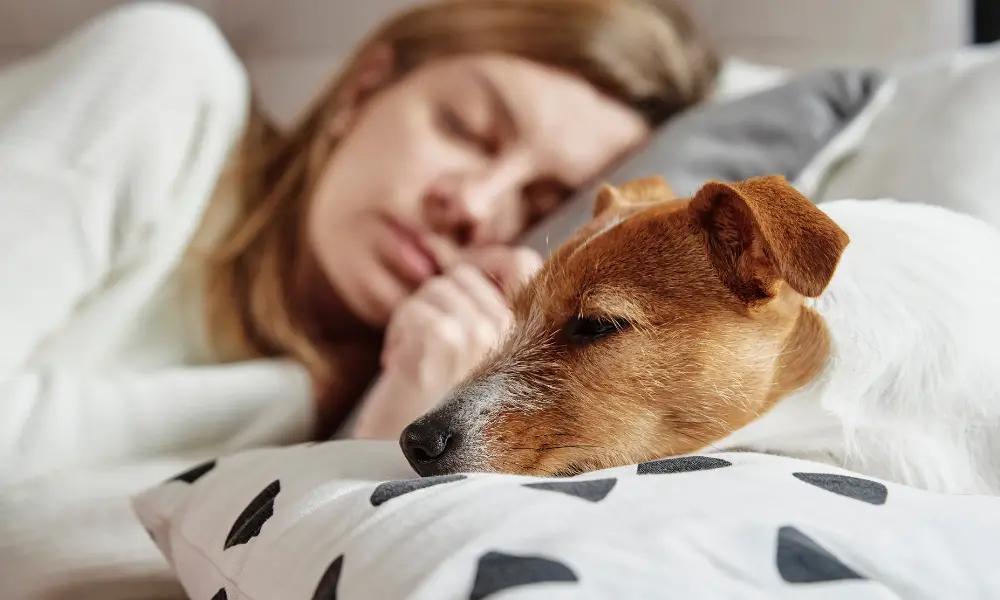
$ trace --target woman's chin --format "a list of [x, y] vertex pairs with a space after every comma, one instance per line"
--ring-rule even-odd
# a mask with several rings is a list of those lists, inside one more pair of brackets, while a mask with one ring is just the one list
[[377, 263], [359, 268], [355, 276], [349, 279], [354, 283], [346, 285], [342, 295], [351, 311], [362, 321], [371, 327], [384, 328], [395, 310], [412, 293], [407, 285], [386, 266]]

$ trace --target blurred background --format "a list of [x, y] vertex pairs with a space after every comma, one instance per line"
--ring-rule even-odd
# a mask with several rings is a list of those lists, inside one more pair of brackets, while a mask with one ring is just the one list
[[[828, 66], [887, 66], [968, 44], [996, 39], [1000, 25], [1000, 3], [992, 0], [731, 0], [684, 0], [721, 49], [729, 56], [763, 68], [777, 67], [796, 70]], [[281, 123], [294, 118], [304, 103], [338, 66], [351, 47], [387, 13], [418, 0], [190, 0], [193, 4], [215, 18], [247, 65], [266, 109]], [[0, 64], [46, 46], [85, 20], [110, 7], [130, 0], [0, 0]]]

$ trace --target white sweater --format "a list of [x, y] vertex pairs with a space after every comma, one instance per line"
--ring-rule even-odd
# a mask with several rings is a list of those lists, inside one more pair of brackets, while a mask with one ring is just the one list
[[[211, 20], [194, 10], [176, 5], [138, 4], [112, 11], [84, 26], [52, 49], [0, 72], [0, 442], [0, 599], [19, 600], [86, 578], [102, 580], [163, 575], [166, 567], [129, 511], [128, 496], [202, 458], [251, 446], [300, 441], [308, 434], [312, 419], [309, 380], [297, 364], [271, 360], [212, 366], [205, 348], [198, 293], [179, 273], [180, 260], [199, 224], [222, 167], [243, 130], [249, 98], [247, 74]], [[99, 585], [90, 591], [100, 599], [148, 597], [131, 589], [119, 593]], [[67, 597], [88, 598], [83, 587]]]

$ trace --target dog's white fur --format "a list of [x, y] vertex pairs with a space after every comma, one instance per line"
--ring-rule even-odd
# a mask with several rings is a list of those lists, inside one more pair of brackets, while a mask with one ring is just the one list
[[828, 288], [819, 298], [806, 302], [824, 318], [831, 336], [831, 359], [818, 377], [753, 422], [712, 446], [721, 450], [737, 448], [821, 460], [870, 475], [938, 491], [956, 493], [1000, 493], [1000, 231], [969, 216], [933, 206], [898, 203], [890, 200], [842, 200], [819, 205], [852, 238]]

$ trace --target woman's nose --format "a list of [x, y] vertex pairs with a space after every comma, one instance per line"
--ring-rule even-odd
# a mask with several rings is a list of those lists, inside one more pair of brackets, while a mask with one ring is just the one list
[[427, 208], [433, 229], [454, 239], [456, 243], [462, 246], [488, 242], [496, 212], [503, 201], [504, 196], [509, 194], [508, 189], [498, 178], [480, 177], [466, 177], [448, 182], [444, 182], [430, 191], [426, 198]]

